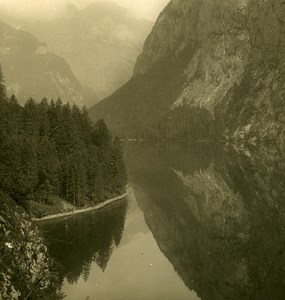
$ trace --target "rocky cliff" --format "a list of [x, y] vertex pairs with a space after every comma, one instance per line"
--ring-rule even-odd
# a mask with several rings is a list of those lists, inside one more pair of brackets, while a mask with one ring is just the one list
[[[284, 16], [285, 6], [282, 0], [232, 0], [228, 1], [220, 0], [211, 1], [195, 0], [172, 0], [160, 15], [151, 33], [146, 40], [142, 54], [138, 57], [133, 79], [120, 90], [90, 111], [94, 118], [103, 116], [110, 119], [110, 124], [119, 131], [132, 127], [138, 121], [145, 128], [160, 128], [159, 136], [163, 135], [161, 131], [162, 126], [168, 131], [169, 122], [180, 131], [196, 131], [201, 129], [199, 122], [193, 122], [191, 111], [201, 110], [208, 114], [206, 122], [214, 121], [216, 125], [216, 136], [220, 133], [223, 137], [273, 139], [279, 138], [283, 129], [284, 115], [284, 90], [285, 78], [284, 71], [285, 51]], [[187, 111], [183, 124], [168, 119], [181, 119], [181, 111]], [[144, 112], [149, 110], [144, 106], [151, 106], [152, 116], [150, 121]], [[138, 109], [143, 119], [128, 116]], [[115, 115], [116, 110], [120, 111], [120, 107], [124, 107], [125, 112]], [[212, 138], [210, 133], [203, 138]], [[176, 132], [169, 135], [178, 136]], [[123, 119], [124, 114], [129, 117]], [[149, 134], [150, 130], [144, 130]]]

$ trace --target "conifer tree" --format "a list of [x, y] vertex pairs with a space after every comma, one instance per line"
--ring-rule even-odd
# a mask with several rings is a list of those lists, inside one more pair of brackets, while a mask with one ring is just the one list
[[105, 147], [109, 145], [111, 141], [111, 135], [105, 122], [103, 119], [101, 119], [97, 121], [95, 125], [95, 135], [94, 133], [95, 144], [99, 147]]
[[0, 100], [6, 99], [7, 95], [6, 88], [4, 82], [4, 77], [2, 72], [2, 68], [0, 64]]
[[8, 100], [3, 80], [3, 76], [0, 70], [0, 188], [16, 200], [23, 202], [27, 200], [42, 201], [53, 203], [52, 199], [62, 198], [69, 201], [75, 205], [92, 205], [123, 192], [126, 184], [126, 174], [120, 142], [118, 138], [113, 139], [103, 119], [99, 120], [95, 125], [91, 122], [86, 109], [81, 109], [74, 105], [63, 104], [60, 98], [56, 101], [44, 99], [39, 103], [30, 98], [24, 106], [19, 105], [15, 96]]

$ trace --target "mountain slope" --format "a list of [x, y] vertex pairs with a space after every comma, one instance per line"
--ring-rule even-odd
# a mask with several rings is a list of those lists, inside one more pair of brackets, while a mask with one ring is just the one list
[[[90, 114], [94, 119], [104, 117], [114, 129], [131, 137], [144, 135], [158, 137], [208, 139], [226, 137], [271, 139], [280, 136], [284, 111], [284, 85], [285, 79], [283, 69], [285, 58], [285, 4], [280, 0], [275, 1], [271, 0], [260, 1], [250, 0], [227, 1], [223, 0], [210, 1], [194, 0], [172, 0], [160, 15], [144, 46], [143, 52], [138, 58], [133, 77], [123, 88], [91, 109]], [[137, 123], [141, 129], [137, 130]], [[200, 133], [193, 136], [193, 132]]]
[[103, 98], [111, 94], [119, 87], [130, 79], [132, 75], [137, 56], [141, 53], [143, 44], [153, 25], [150, 21], [137, 19], [126, 9], [112, 2], [100, 2], [91, 4], [91, 5], [81, 10], [70, 4], [66, 8], [66, 12], [59, 18], [48, 21], [38, 21], [30, 22], [17, 19], [13, 23], [20, 25], [25, 29], [47, 42], [52, 51], [65, 58], [80, 81], [95, 90], [99, 98]]
[[5, 77], [7, 89], [9, 94], [15, 94], [20, 102], [24, 102], [30, 97], [40, 101], [43, 97], [52, 98], [56, 98], [61, 97], [63, 101], [68, 101], [75, 104], [82, 105], [87, 97], [92, 97], [92, 93], [83, 88], [78, 80], [72, 72], [69, 66], [64, 59], [47, 50], [47, 45], [41, 42], [31, 34], [21, 30], [17, 30], [4, 23], [0, 22], [0, 60]]

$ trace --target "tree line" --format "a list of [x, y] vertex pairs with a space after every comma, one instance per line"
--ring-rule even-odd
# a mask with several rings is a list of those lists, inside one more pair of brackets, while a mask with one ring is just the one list
[[0, 189], [8, 194], [19, 203], [24, 203], [29, 200], [49, 202], [53, 199], [59, 198], [64, 199], [77, 206], [92, 205], [123, 192], [126, 184], [126, 174], [121, 146], [118, 137], [113, 138], [104, 121], [100, 119], [95, 124], [91, 122], [86, 109], [81, 109], [75, 105], [65, 104], [60, 99], [48, 101], [45, 97], [39, 104], [31, 97], [24, 106], [19, 105], [15, 96], [8, 98], [1, 69], [0, 70]]

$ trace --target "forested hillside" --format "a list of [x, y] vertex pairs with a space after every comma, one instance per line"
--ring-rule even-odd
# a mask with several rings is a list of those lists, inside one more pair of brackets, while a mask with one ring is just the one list
[[59, 98], [57, 101], [44, 99], [38, 104], [32, 97], [24, 106], [20, 106], [14, 96], [7, 99], [2, 72], [0, 73], [0, 189], [6, 193], [19, 203], [25, 205], [30, 201], [50, 204], [57, 200], [64, 199], [77, 206], [92, 205], [123, 192], [126, 184], [126, 176], [119, 139], [113, 138], [103, 120], [99, 120], [95, 125], [91, 122], [85, 109], [81, 109], [74, 105], [64, 104]]

